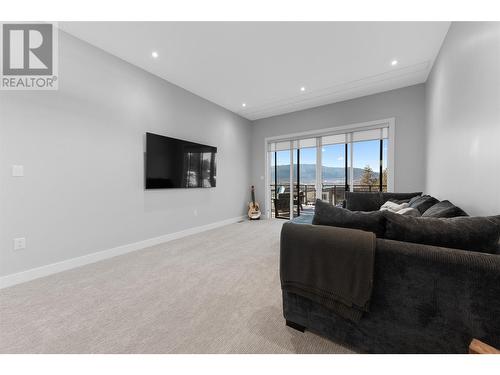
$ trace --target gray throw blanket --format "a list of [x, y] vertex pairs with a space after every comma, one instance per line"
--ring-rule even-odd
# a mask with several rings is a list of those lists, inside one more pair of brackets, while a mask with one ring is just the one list
[[[376, 240], [374, 233], [358, 230], [328, 226], [285, 223], [282, 228], [280, 250], [280, 274], [282, 290], [291, 292], [310, 299], [327, 307], [339, 315], [355, 322], [360, 321], [363, 312], [367, 312], [372, 291], [373, 275]], [[302, 245], [306, 237], [309, 247], [298, 246], [300, 237]]]

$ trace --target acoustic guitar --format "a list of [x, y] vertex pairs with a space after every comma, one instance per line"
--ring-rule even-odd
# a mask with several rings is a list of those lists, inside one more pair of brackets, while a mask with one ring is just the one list
[[251, 197], [252, 201], [248, 204], [249, 209], [248, 210], [248, 215], [249, 219], [254, 220], [255, 220], [259, 219], [261, 215], [260, 208], [259, 204], [255, 202], [255, 197], [254, 186], [252, 186], [251, 189]]

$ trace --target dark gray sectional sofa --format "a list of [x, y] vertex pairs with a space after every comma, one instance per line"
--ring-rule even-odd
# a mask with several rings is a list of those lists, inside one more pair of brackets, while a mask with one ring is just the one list
[[[283, 290], [283, 313], [288, 325], [300, 329], [306, 329], [345, 345], [358, 352], [375, 353], [466, 353], [471, 339], [476, 338], [496, 347], [500, 347], [500, 251], [489, 253], [377, 238], [375, 251], [372, 292], [369, 309], [357, 323], [343, 318], [321, 303], [289, 291]], [[318, 241], [308, 236], [307, 223], [302, 218], [298, 223], [285, 223], [281, 237], [294, 233], [294, 245], [304, 249], [304, 257], [312, 256], [311, 246], [317, 246]], [[341, 233], [349, 237], [358, 229], [330, 227], [337, 237]], [[357, 196], [351, 194], [345, 207], [361, 207], [366, 196], [360, 196], [360, 201], [353, 202]], [[281, 265], [287, 256], [287, 246], [281, 246]], [[381, 195], [378, 199], [381, 205], [385, 198]]]

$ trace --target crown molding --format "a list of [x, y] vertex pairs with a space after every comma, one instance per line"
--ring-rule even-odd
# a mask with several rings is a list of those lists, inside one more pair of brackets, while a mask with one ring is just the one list
[[245, 108], [237, 113], [241, 116], [251, 120], [255, 120], [305, 109], [333, 103], [364, 96], [394, 89], [424, 82], [429, 72], [431, 65], [431, 61], [425, 61], [423, 62], [395, 69], [360, 79], [346, 82], [334, 85], [306, 93], [296, 95], [283, 99], [270, 101], [263, 105]]

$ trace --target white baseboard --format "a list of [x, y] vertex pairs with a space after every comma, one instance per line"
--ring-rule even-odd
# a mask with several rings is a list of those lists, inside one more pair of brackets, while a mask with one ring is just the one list
[[191, 235], [238, 222], [246, 218], [242, 216], [229, 219], [168, 234], [121, 246], [62, 261], [31, 269], [21, 272], [0, 277], [0, 289], [46, 276], [82, 266], [120, 255], [139, 250], [159, 244]]

